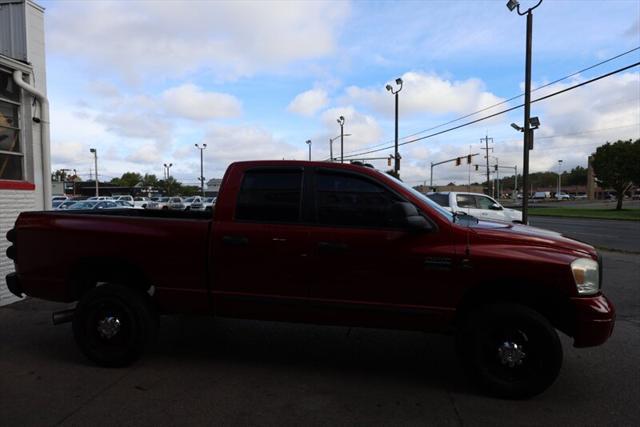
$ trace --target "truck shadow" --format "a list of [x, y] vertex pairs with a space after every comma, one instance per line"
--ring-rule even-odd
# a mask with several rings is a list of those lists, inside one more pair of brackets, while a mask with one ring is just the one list
[[152, 363], [167, 359], [196, 364], [215, 361], [219, 363], [285, 369], [288, 373], [321, 372], [325, 374], [357, 379], [363, 377], [394, 381], [459, 393], [475, 393], [463, 374], [454, 350], [453, 337], [418, 332], [325, 326], [231, 319], [214, 319], [210, 317], [188, 317], [176, 316], [161, 319], [157, 341], [145, 356]]

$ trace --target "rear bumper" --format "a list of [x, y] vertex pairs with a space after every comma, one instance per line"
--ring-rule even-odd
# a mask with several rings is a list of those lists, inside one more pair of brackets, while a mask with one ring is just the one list
[[576, 316], [574, 334], [574, 347], [588, 347], [602, 345], [612, 334], [615, 322], [615, 309], [612, 303], [602, 294], [593, 297], [583, 298], [572, 298], [571, 301], [574, 307], [574, 311]]
[[17, 273], [9, 273], [6, 277], [7, 286], [10, 292], [15, 295], [19, 297], [24, 297], [24, 292], [19, 279]]

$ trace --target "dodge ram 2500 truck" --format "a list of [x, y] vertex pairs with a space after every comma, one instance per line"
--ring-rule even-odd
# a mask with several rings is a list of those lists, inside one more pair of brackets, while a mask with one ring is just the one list
[[71, 320], [76, 343], [87, 357], [103, 366], [124, 366], [136, 360], [155, 331], [157, 313], [208, 313], [215, 316], [454, 333], [460, 358], [469, 375], [490, 392], [507, 397], [527, 397], [541, 392], [552, 384], [562, 364], [562, 348], [556, 329], [572, 337], [575, 347], [597, 346], [607, 341], [614, 327], [614, 308], [602, 292], [602, 264], [594, 247], [548, 231], [522, 225], [483, 221], [465, 214], [453, 214], [402, 182], [369, 167], [319, 162], [258, 161], [233, 163], [227, 171], [213, 212], [194, 212], [137, 210], [23, 212], [6, 236], [13, 243], [6, 252], [15, 262], [15, 272], [6, 277], [12, 293], [60, 302], [78, 302], [73, 312], [54, 313], [54, 321]]

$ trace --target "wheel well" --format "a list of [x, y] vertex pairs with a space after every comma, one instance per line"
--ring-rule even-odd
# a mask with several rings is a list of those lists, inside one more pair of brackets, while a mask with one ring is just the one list
[[538, 283], [522, 283], [520, 279], [490, 284], [479, 285], [469, 290], [464, 296], [456, 311], [455, 326], [461, 325], [465, 320], [468, 314], [476, 308], [483, 305], [497, 302], [521, 304], [536, 311], [545, 317], [558, 329], [570, 335], [571, 331], [572, 307], [569, 303], [569, 297], [548, 286]]
[[92, 289], [102, 283], [111, 283], [118, 284], [145, 292], [149, 289], [151, 285], [144, 275], [141, 269], [130, 263], [116, 258], [102, 258], [98, 259], [86, 259], [77, 264], [73, 269], [69, 280], [73, 294], [79, 300], [88, 290]]

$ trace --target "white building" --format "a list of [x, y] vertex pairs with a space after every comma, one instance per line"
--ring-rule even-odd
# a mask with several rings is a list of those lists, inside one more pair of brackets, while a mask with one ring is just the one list
[[46, 96], [45, 49], [44, 36], [44, 9], [30, 0], [0, 0], [0, 306], [18, 299], [7, 291], [5, 276], [13, 270], [13, 262], [4, 255], [8, 244], [5, 233], [12, 228], [19, 213], [23, 211], [49, 209], [51, 202], [48, 102]]

